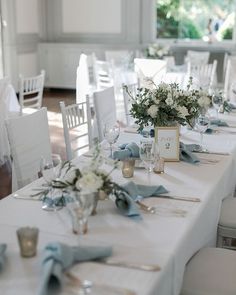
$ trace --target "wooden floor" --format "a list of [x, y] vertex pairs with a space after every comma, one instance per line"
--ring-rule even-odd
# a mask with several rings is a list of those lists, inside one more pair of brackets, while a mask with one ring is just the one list
[[[51, 89], [49, 90], [44, 90], [43, 106], [47, 107], [48, 111], [48, 116], [50, 132], [50, 136], [52, 148], [52, 152], [55, 153], [60, 154], [63, 160], [65, 159], [65, 148], [63, 132], [61, 116], [59, 105], [59, 102], [63, 100], [68, 104], [75, 102], [76, 95], [75, 90], [67, 90]], [[11, 192], [11, 167], [10, 163], [6, 163], [5, 165], [0, 167], [0, 199], [10, 194]]]

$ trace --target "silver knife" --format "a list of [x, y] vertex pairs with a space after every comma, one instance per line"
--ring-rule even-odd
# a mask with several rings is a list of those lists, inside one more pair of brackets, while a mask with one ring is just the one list
[[230, 155], [230, 153], [224, 152], [218, 152], [204, 151], [196, 151], [198, 150], [192, 152], [197, 153], [209, 154], [218, 155]]
[[187, 197], [175, 196], [163, 195], [161, 194], [156, 197], [160, 198], [163, 198], [177, 200], [183, 201], [194, 202], [201, 202], [201, 199], [196, 197]]
[[122, 261], [118, 261], [106, 259], [107, 260], [99, 260], [95, 262], [100, 262], [105, 264], [107, 265], [121, 267], [136, 269], [140, 270], [149, 271], [160, 271], [161, 269], [159, 265], [155, 264], [142, 264], [130, 262]]
[[[66, 277], [68, 278], [73, 285], [78, 287], [80, 291], [84, 291], [81, 293], [84, 294], [88, 294], [92, 291], [95, 295], [97, 290], [99, 294], [103, 294], [105, 292], [106, 294], [111, 293], [109, 294], [126, 295], [135, 295], [137, 294], [133, 291], [125, 288], [112, 286], [108, 285], [100, 284], [95, 283], [88, 280], [81, 280], [79, 277], [68, 271], [66, 272], [65, 273]], [[77, 291], [72, 293], [74, 294], [80, 294], [80, 292], [78, 293], [78, 290], [74, 290]], [[72, 290], [70, 289], [70, 291], [74, 291]], [[65, 290], [66, 292], [66, 287]]]

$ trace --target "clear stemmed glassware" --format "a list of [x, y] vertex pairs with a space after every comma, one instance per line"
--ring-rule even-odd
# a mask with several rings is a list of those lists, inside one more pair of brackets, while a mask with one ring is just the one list
[[47, 159], [43, 157], [41, 157], [40, 164], [40, 174], [41, 174], [48, 185], [49, 189], [47, 196], [46, 195], [43, 203], [42, 208], [43, 209], [47, 211], [52, 211], [61, 209], [62, 207], [57, 205], [55, 201], [55, 199], [61, 195], [61, 191], [59, 190], [54, 189], [50, 186], [51, 182], [59, 177], [61, 163], [61, 159], [60, 155], [53, 154], [51, 159]]
[[205, 133], [208, 128], [210, 124], [210, 121], [208, 117], [204, 115], [200, 115], [197, 119], [196, 121], [196, 125], [195, 126], [198, 131], [199, 131], [200, 135], [200, 145], [202, 149], [203, 139], [203, 133]]
[[103, 132], [104, 134], [104, 138], [106, 139], [110, 146], [110, 156], [112, 159], [113, 155], [113, 150], [112, 145], [118, 140], [120, 133], [120, 128], [119, 124], [112, 125], [108, 124], [105, 124]]
[[91, 214], [94, 208], [95, 203], [97, 199], [96, 193], [92, 192], [75, 191], [71, 191], [70, 193], [70, 197], [66, 205], [71, 216], [72, 220], [72, 224], [73, 232], [76, 234], [86, 234], [88, 227], [87, 222], [88, 224], [88, 218]]
[[219, 109], [220, 111], [220, 109], [223, 104], [223, 94], [221, 93], [216, 93], [212, 95], [212, 102], [213, 106], [216, 111], [216, 115], [218, 119]]
[[140, 148], [139, 150], [140, 158], [142, 161], [148, 173], [152, 172], [154, 167], [155, 161], [155, 143], [151, 140], [142, 140], [140, 143]]

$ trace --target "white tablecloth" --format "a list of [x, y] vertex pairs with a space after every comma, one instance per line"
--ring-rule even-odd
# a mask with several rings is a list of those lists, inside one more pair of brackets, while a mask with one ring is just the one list
[[[46, 212], [41, 209], [41, 202], [32, 200], [17, 199], [10, 196], [1, 201], [0, 216], [1, 242], [6, 242], [8, 246], [7, 253], [8, 259], [5, 269], [0, 275], [0, 294], [17, 294], [36, 294], [36, 289], [39, 283], [40, 263], [42, 250], [49, 241], [60, 241], [72, 244], [81, 243], [94, 244], [111, 244], [114, 248], [114, 254], [121, 259], [133, 260], [144, 263], [158, 263], [161, 268], [161, 272], [148, 272], [93, 263], [85, 263], [77, 265], [71, 270], [82, 278], [110, 285], [124, 287], [134, 290], [137, 295], [176, 295], [180, 292], [185, 265], [191, 256], [202, 247], [209, 245], [215, 245], [217, 226], [222, 199], [234, 192], [236, 177], [236, 134], [230, 134], [224, 131], [214, 134], [204, 136], [204, 142], [210, 150], [225, 152], [230, 152], [230, 155], [199, 155], [203, 157], [220, 160], [215, 164], [202, 164], [194, 165], [182, 162], [172, 163], [166, 163], [164, 174], [160, 175], [152, 173], [149, 178], [146, 170], [136, 168], [133, 180], [138, 183], [153, 184], [162, 184], [174, 195], [201, 198], [201, 203], [186, 202], [155, 198], [146, 199], [145, 203], [157, 206], [157, 215], [142, 214], [143, 220], [137, 221], [120, 215], [112, 201], [100, 201], [96, 215], [89, 218], [89, 233], [81, 238], [72, 234], [70, 220], [66, 209], [56, 212]], [[27, 225], [40, 227], [38, 255], [31, 259], [24, 259], [20, 257], [15, 232], [16, 228]], [[199, 142], [199, 134], [193, 131], [183, 130], [181, 138], [184, 142]], [[119, 140], [121, 142], [140, 141], [138, 134], [122, 133]], [[116, 170], [112, 176], [119, 184], [128, 181], [121, 176], [121, 170]], [[232, 123], [236, 124], [235, 115], [225, 116]], [[81, 157], [78, 161], [83, 165], [89, 160], [85, 157]], [[18, 193], [23, 196], [29, 194], [26, 187]], [[38, 183], [32, 183], [28, 188], [36, 187]], [[187, 214], [178, 214], [179, 210], [185, 210]], [[236, 132], [236, 128], [229, 129]]]

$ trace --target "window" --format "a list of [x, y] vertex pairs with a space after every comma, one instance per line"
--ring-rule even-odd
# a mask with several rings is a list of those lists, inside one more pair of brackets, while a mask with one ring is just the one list
[[160, 0], [156, 0], [157, 28], [157, 38], [193, 39], [198, 39], [210, 42], [214, 41], [231, 40], [233, 39], [233, 30], [235, 22], [235, 0]]

